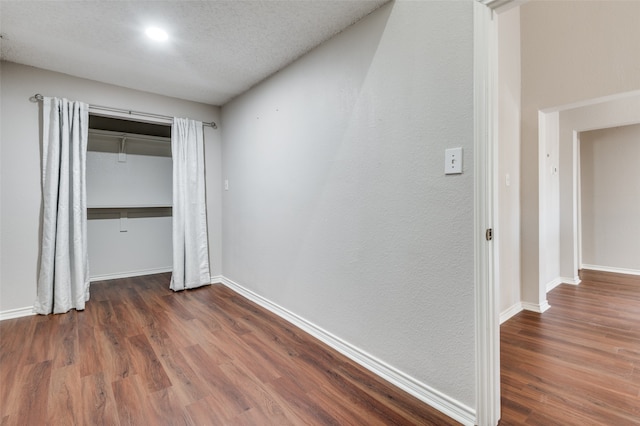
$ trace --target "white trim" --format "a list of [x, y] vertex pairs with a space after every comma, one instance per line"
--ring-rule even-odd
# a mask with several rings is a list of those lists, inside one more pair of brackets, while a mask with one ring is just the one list
[[515, 7], [517, 7], [525, 3], [530, 0], [477, 0], [478, 2], [499, 13], [502, 13]]
[[579, 285], [581, 282], [581, 280], [579, 276], [576, 276], [572, 278], [566, 277], [560, 277], [561, 283], [566, 284], [575, 285]]
[[522, 302], [521, 301], [523, 310], [531, 311], [539, 313], [543, 313], [551, 307], [546, 299], [542, 303], [538, 304], [531, 303], [527, 302]]
[[34, 307], [32, 306], [27, 307], [12, 309], [4, 311], [0, 311], [0, 321], [35, 315]]
[[558, 277], [553, 280], [547, 283], [546, 286], [546, 292], [548, 292], [552, 290], [559, 285], [563, 283], [563, 278], [559, 277]]
[[[571, 271], [576, 277], [579, 273], [579, 266], [582, 261], [582, 256], [581, 249], [582, 239], [580, 234], [582, 227], [580, 216], [581, 214], [581, 199], [579, 194], [581, 181], [579, 160], [580, 142], [579, 133], [574, 130], [572, 141], [572, 186], [573, 190], [572, 199], [572, 226], [573, 238], [572, 267]], [[562, 208], [560, 202], [558, 205], [558, 214], [562, 215]], [[562, 197], [562, 187], [560, 182], [558, 197]], [[560, 140], [560, 135], [558, 138], [558, 150], [561, 151]], [[560, 273], [566, 270], [560, 262]], [[559, 251], [560, 260], [563, 252]], [[561, 128], [562, 120], [559, 124]]]
[[[90, 282], [105, 280], [153, 274], [158, 273], [171, 272], [173, 268], [161, 268], [159, 269], [140, 271], [135, 271], [133, 276], [131, 272], [120, 274], [111, 274], [93, 277], [90, 280]], [[36, 315], [32, 306], [22, 308], [12, 309], [4, 311], [0, 311], [0, 321], [17, 318], [34, 315]], [[211, 276], [210, 283], [222, 283], [223, 278], [222, 275]]]
[[580, 272], [578, 270], [583, 261], [583, 240], [582, 235], [583, 231], [582, 220], [582, 193], [581, 150], [580, 133], [576, 133], [574, 136], [574, 164], [576, 168], [574, 175], [574, 189], [577, 202], [575, 206], [576, 210], [575, 215], [577, 232], [574, 241], [577, 261], [575, 274], [577, 275]]
[[496, 9], [510, 2], [512, 0], [476, 0], [480, 3], [492, 9]]
[[634, 269], [623, 268], [603, 266], [597, 265], [583, 264], [581, 269], [586, 269], [596, 271], [615, 273], [633, 275], [640, 276], [640, 270]]
[[500, 324], [502, 324], [523, 310], [523, 306], [522, 302], [517, 302], [517, 303], [513, 305], [505, 310], [500, 314]]
[[[640, 97], [640, 90], [633, 90], [631, 91], [623, 92], [605, 96], [583, 100], [573, 103], [561, 105], [543, 109], [539, 111], [546, 114], [548, 113], [569, 110], [592, 106], [594, 105], [623, 100], [636, 97]], [[586, 127], [580, 131], [593, 130], [601, 127], [596, 127], [593, 129]], [[616, 124], [611, 126], [614, 127], [620, 124]]]
[[496, 178], [496, 162], [494, 157], [497, 153], [495, 136], [497, 103], [495, 90], [497, 77], [497, 50], [496, 23], [493, 19], [493, 10], [477, 1], [474, 4], [474, 172], [474, 262], [475, 318], [476, 424], [480, 426], [495, 426], [500, 418], [500, 361], [499, 316], [498, 303], [499, 295], [494, 272], [497, 260], [494, 256], [496, 241], [485, 241], [485, 230], [494, 226]]
[[475, 425], [475, 413], [473, 409], [417, 380], [379, 359], [327, 331], [290, 311], [274, 303], [260, 295], [223, 276], [222, 283], [232, 290], [270, 311], [333, 348], [365, 368], [461, 423], [468, 425]]
[[94, 282], [99, 281], [116, 279], [134, 277], [139, 276], [156, 274], [161, 273], [172, 272], [172, 267], [165, 267], [163, 268], [158, 268], [142, 270], [122, 272], [109, 274], [97, 275], [90, 277], [90, 282]]
[[120, 110], [117, 108], [113, 108], [95, 105], [89, 105], [89, 112], [90, 115], [121, 119], [146, 123], [166, 125], [172, 125], [173, 122], [171, 117], [166, 117], [150, 113], [141, 113], [136, 111]]
[[211, 284], [218, 284], [218, 283], [222, 284], [223, 282], [224, 277], [221, 275], [217, 275], [215, 276], [211, 276], [210, 279]]
[[556, 287], [561, 284], [578, 285], [582, 282], [579, 276], [576, 276], [571, 278], [569, 277], [558, 277], [551, 281], [546, 284], [546, 292], [548, 292], [552, 290]]

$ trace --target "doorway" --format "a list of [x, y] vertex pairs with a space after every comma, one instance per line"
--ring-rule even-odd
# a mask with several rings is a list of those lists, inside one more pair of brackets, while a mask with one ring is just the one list
[[[494, 14], [496, 60], [495, 79], [496, 101], [491, 105], [498, 116], [493, 123], [496, 129], [496, 156], [498, 163], [494, 170], [497, 201], [495, 218], [497, 243], [495, 268], [500, 320], [504, 321], [522, 310], [542, 312], [549, 308], [546, 297], [547, 290], [561, 282], [579, 283], [578, 272], [582, 264], [579, 243], [579, 193], [575, 186], [580, 183], [578, 161], [580, 131], [632, 123], [640, 110], [631, 90], [640, 87], [640, 78], [633, 71], [640, 62], [636, 40], [637, 29], [626, 19], [638, 6], [621, 2], [612, 5], [599, 2], [528, 2], [523, 6], [511, 2], [498, 8]], [[606, 108], [609, 101], [629, 102], [622, 114], [615, 117], [609, 112], [610, 124], [565, 121], [583, 110]], [[549, 145], [551, 139], [539, 139], [547, 133], [557, 136], [557, 144]], [[511, 117], [511, 123], [505, 122], [501, 110]], [[502, 26], [510, 19], [511, 30]], [[546, 127], [539, 126], [539, 120], [545, 121]], [[623, 41], [614, 44], [613, 37]], [[513, 36], [503, 41], [510, 31]], [[598, 25], [584, 25], [593, 21]], [[579, 100], [578, 104], [564, 105]]]
[[637, 219], [640, 215], [640, 170], [638, 166], [640, 159], [640, 123], [629, 125], [588, 131], [579, 133], [579, 206], [579, 259], [580, 269], [635, 275], [640, 275], [640, 224]]

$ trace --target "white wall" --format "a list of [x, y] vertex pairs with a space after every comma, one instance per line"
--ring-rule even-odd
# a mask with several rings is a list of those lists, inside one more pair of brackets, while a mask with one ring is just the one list
[[640, 196], [640, 124], [583, 132], [580, 136], [580, 155], [582, 222], [582, 263], [592, 267], [633, 271], [640, 275]]
[[[538, 309], [542, 311], [549, 307], [546, 298], [547, 289], [558, 285], [558, 278], [560, 274], [560, 216], [559, 212], [560, 202], [560, 170], [565, 171], [559, 164], [559, 150], [560, 112], [546, 114], [540, 113], [539, 118], [539, 131], [540, 141], [538, 146], [539, 208], [539, 264], [538, 268], [540, 285], [538, 296], [539, 304]], [[566, 172], [572, 173], [572, 168], [567, 168]]]
[[172, 169], [171, 146], [170, 142], [160, 141], [140, 141], [131, 139], [126, 142], [124, 159], [119, 159], [120, 139], [89, 134], [89, 139], [87, 151], [87, 203], [88, 207], [172, 205]]
[[[1, 204], [0, 241], [2, 256], [0, 263], [0, 312], [32, 307], [36, 296], [41, 198], [40, 173], [40, 105], [29, 101], [30, 97], [37, 93], [83, 101], [88, 103], [175, 116], [188, 117], [205, 121], [219, 121], [219, 109], [211, 106], [147, 93], [77, 78], [62, 74], [10, 63], [2, 62], [0, 89], [2, 94], [1, 101], [1, 183], [0, 194]], [[209, 212], [210, 249], [212, 275], [219, 275], [221, 271], [221, 225], [219, 221], [220, 201], [218, 197], [220, 184], [220, 131], [205, 127], [205, 146], [207, 162], [207, 196]]]
[[500, 287], [499, 309], [503, 315], [503, 319], [521, 310], [520, 273], [520, 111], [521, 106], [520, 31], [520, 8], [514, 8], [497, 15], [498, 35], [498, 169], [498, 208], [496, 232], [496, 240], [498, 241], [499, 265], [497, 276]]
[[[230, 181], [223, 197], [224, 276], [351, 344], [450, 399], [456, 406], [475, 407], [473, 216], [473, 50], [473, 2], [397, 2], [389, 4], [261, 84], [223, 107], [223, 176]], [[444, 176], [444, 148], [459, 146], [464, 148], [464, 174]]]
[[88, 250], [91, 281], [94, 281], [172, 271], [172, 219], [170, 214], [158, 215], [152, 210], [142, 210], [130, 210], [126, 212], [128, 216], [125, 220], [126, 232], [121, 232], [122, 226], [118, 211], [111, 213], [99, 213], [99, 218], [94, 214], [90, 213], [87, 227], [88, 241]]
[[[624, 92], [640, 88], [640, 26], [637, 21], [640, 11], [640, 2], [617, 1], [595, 2], [573, 1], [530, 1], [521, 6], [522, 101], [521, 186], [521, 237], [522, 299], [532, 304], [543, 304], [547, 300], [541, 300], [540, 286], [544, 284], [539, 269], [540, 264], [539, 251], [546, 249], [539, 242], [538, 110]], [[572, 199], [561, 198], [559, 203], [572, 203]], [[566, 183], [560, 181], [560, 191]], [[550, 158], [557, 163], [561, 160]]]

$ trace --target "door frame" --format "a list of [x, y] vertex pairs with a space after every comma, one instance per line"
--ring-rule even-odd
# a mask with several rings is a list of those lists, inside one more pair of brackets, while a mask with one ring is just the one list
[[[500, 233], [494, 229], [498, 214], [497, 197], [498, 142], [497, 137], [498, 102], [497, 91], [498, 67], [497, 13], [503, 12], [526, 2], [528, 0], [476, 0], [473, 5], [474, 9], [474, 92], [473, 96], [474, 112], [474, 215], [475, 290], [476, 382], [476, 424], [480, 426], [495, 426], [500, 418], [501, 403], [500, 396], [500, 340], [499, 283], [497, 274], [499, 259], [497, 239]], [[491, 230], [492, 238], [487, 238], [487, 230]]]
[[497, 49], [492, 4], [504, 2], [500, 0], [476, 0], [474, 4], [474, 92], [473, 96], [474, 110], [474, 232], [475, 274], [476, 396], [476, 424], [480, 426], [495, 426], [500, 418], [500, 378], [498, 288], [495, 273], [496, 259], [495, 240], [487, 239], [487, 232], [493, 233], [495, 193], [495, 119], [497, 115], [495, 90]]

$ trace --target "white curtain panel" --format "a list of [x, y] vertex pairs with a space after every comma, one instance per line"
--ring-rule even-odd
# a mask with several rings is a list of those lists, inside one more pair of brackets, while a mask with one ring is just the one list
[[188, 119], [174, 118], [172, 130], [173, 186], [173, 271], [170, 288], [175, 291], [202, 286], [211, 283], [208, 256], [208, 243], [206, 209], [203, 131], [201, 122]]
[[88, 105], [81, 102], [73, 102], [63, 99], [44, 97], [43, 105], [42, 189], [43, 193], [43, 217], [41, 241], [41, 255], [37, 299], [33, 309], [40, 314], [63, 313], [72, 309], [83, 310], [89, 297], [89, 274], [87, 242], [86, 187], [86, 157], [88, 134]]

